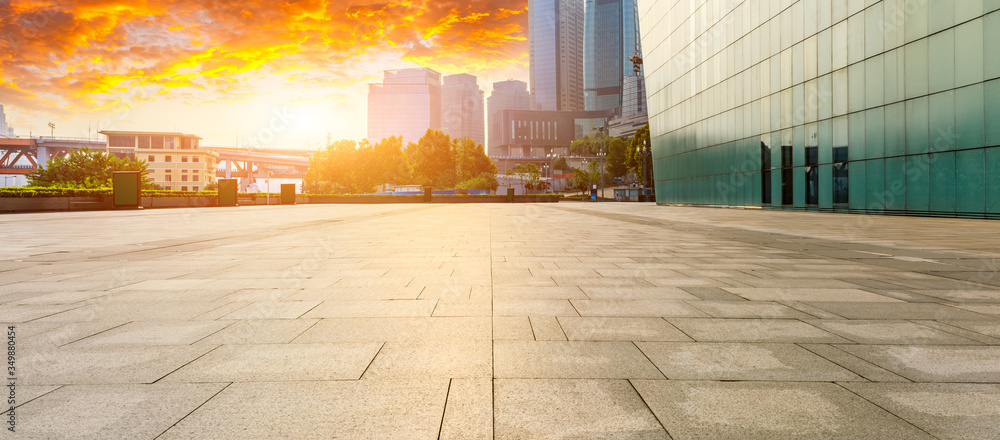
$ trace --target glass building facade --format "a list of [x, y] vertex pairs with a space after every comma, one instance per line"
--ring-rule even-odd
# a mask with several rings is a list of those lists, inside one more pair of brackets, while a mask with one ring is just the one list
[[580, 111], [584, 109], [583, 85], [584, 0], [529, 0], [529, 60], [531, 109], [540, 110]]
[[405, 69], [384, 71], [383, 83], [369, 84], [368, 102], [367, 139], [374, 143], [393, 136], [402, 136], [404, 146], [411, 142], [417, 142], [429, 129], [441, 129], [441, 74], [433, 70], [424, 68]]
[[1000, 0], [639, 0], [657, 201], [661, 204], [751, 206], [790, 209], [983, 217], [1000, 216], [1000, 49]]
[[645, 114], [646, 98], [642, 71], [635, 72], [630, 57], [641, 51], [636, 0], [586, 0], [585, 4], [584, 87], [585, 109], [589, 111], [604, 110], [616, 110], [616, 116], [627, 117]]

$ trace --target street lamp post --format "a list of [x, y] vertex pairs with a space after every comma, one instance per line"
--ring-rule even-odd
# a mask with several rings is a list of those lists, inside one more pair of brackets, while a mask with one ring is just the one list
[[600, 183], [601, 187], [601, 198], [604, 198], [605, 195], [604, 190], [604, 162], [606, 143], [606, 139], [605, 132], [607, 123], [605, 119], [605, 126], [597, 128], [601, 135], [601, 149], [597, 156], [600, 158], [601, 164], [601, 179]]

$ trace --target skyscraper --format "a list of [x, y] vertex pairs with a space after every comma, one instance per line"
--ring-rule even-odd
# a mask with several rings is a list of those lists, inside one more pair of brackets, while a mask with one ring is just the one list
[[390, 70], [384, 72], [384, 79], [382, 83], [369, 84], [368, 107], [368, 140], [373, 143], [392, 136], [402, 136], [404, 146], [410, 142], [417, 142], [425, 133], [427, 129], [441, 129], [441, 74], [431, 69], [423, 68], [412, 69]]
[[617, 109], [616, 114], [624, 118], [645, 114], [645, 87], [642, 70], [635, 72], [631, 57], [641, 52], [637, 8], [636, 0], [586, 0], [586, 18], [584, 64], [584, 91], [585, 107], [588, 111]]
[[444, 77], [444, 83], [441, 90], [441, 130], [453, 138], [469, 138], [480, 144], [485, 144], [484, 103], [484, 92], [479, 88], [476, 76], [467, 74], [457, 74]]
[[579, 111], [584, 109], [583, 94], [583, 68], [584, 0], [529, 0], [529, 54], [531, 109], [543, 110]]
[[0, 105], [0, 137], [13, 137], [13, 129], [7, 122], [5, 113], [3, 105]]
[[493, 82], [493, 90], [487, 102], [487, 112], [489, 123], [489, 147], [488, 151], [490, 155], [501, 155], [496, 149], [502, 142], [501, 114], [503, 110], [530, 110], [530, 96], [527, 83], [516, 80]]

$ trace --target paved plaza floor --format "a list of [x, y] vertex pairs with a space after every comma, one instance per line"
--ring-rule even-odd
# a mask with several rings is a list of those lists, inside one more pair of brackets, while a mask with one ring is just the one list
[[400, 205], [317, 205], [0, 215], [0, 322], [14, 326], [16, 350], [16, 435], [4, 429], [2, 438], [186, 439], [253, 438], [438, 438], [847, 439], [1000, 438], [1000, 222], [988, 221], [565, 202], [557, 204]]

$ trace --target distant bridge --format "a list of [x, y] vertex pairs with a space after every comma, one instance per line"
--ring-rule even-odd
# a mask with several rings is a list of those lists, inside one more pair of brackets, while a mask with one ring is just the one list
[[[25, 174], [35, 171], [40, 164], [44, 168], [45, 163], [53, 158], [68, 156], [74, 150], [82, 148], [89, 148], [99, 150], [106, 150], [106, 142], [83, 138], [69, 138], [39, 137], [19, 138], [0, 138], [0, 174]], [[28, 164], [20, 163], [22, 158], [27, 160]]]

